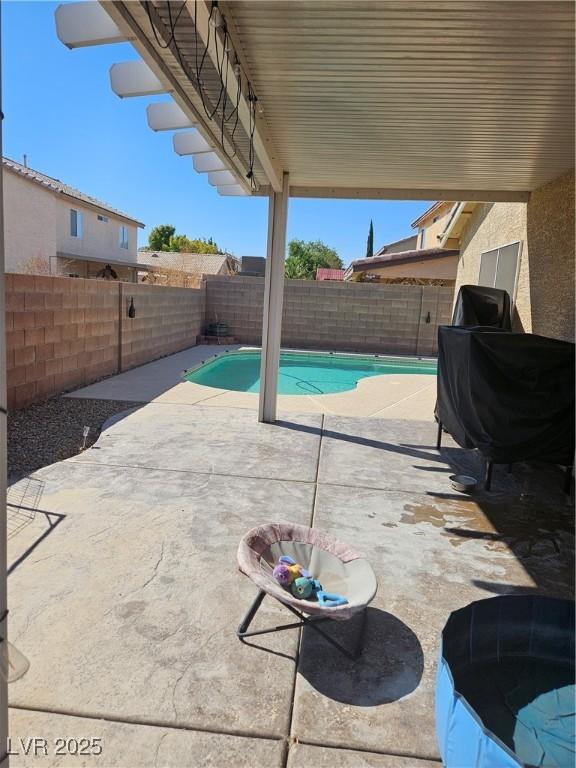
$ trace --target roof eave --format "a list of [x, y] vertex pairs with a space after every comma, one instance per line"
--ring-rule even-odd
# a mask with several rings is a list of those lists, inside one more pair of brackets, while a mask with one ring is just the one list
[[478, 203], [471, 201], [463, 201], [455, 204], [445, 228], [438, 238], [440, 247], [444, 247], [448, 240], [452, 238], [459, 240], [465, 228], [471, 215]]
[[442, 200], [438, 200], [431, 206], [422, 213], [411, 225], [412, 228], [416, 228], [435, 211], [437, 210], [447, 202], [452, 202], [450, 201]]
[[403, 257], [395, 259], [377, 259], [375, 258], [359, 260], [352, 262], [349, 268], [354, 272], [359, 272], [368, 271], [371, 269], [383, 269], [409, 263], [419, 262], [426, 263], [440, 259], [458, 256], [460, 252], [456, 249], [447, 249], [432, 254], [425, 250], [419, 251], [407, 252]]
[[[42, 182], [39, 178], [35, 178], [32, 174], [36, 173], [54, 182], [63, 183], [58, 180], [20, 164], [6, 157], [2, 157], [2, 169], [8, 171], [18, 177], [34, 184], [53, 194], [64, 197], [77, 203], [92, 209], [104, 212], [107, 216], [113, 216], [119, 219], [135, 225], [140, 228], [145, 228], [145, 224], [105, 205], [100, 205], [96, 202], [92, 202], [68, 193], [63, 190]], [[15, 166], [20, 166], [30, 173], [24, 173]]]

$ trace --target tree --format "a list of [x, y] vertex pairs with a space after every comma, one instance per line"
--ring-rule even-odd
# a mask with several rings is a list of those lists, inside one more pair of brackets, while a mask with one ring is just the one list
[[369, 234], [368, 233], [367, 243], [366, 258], [373, 258], [373, 242], [374, 238], [373, 223], [371, 219], [370, 223]]
[[168, 246], [165, 250], [172, 252], [193, 252], [190, 249], [191, 241], [184, 235], [174, 235], [170, 237], [168, 242]]
[[158, 225], [151, 230], [148, 242], [149, 248], [156, 251], [169, 250], [168, 245], [170, 240], [175, 234], [175, 227], [171, 225]]
[[221, 253], [221, 251], [215, 242], [210, 237], [208, 240], [200, 239], [187, 240], [187, 245], [186, 249], [181, 249], [191, 253], [216, 254]]
[[190, 239], [185, 235], [175, 233], [175, 227], [171, 225], [158, 225], [151, 230], [147, 249], [158, 251], [162, 251], [211, 254], [221, 252], [217, 245], [212, 238], [206, 239]]
[[296, 279], [315, 279], [316, 271], [320, 267], [340, 269], [343, 265], [335, 250], [330, 248], [320, 240], [305, 242], [301, 240], [292, 240], [289, 244], [289, 254], [285, 264], [285, 274], [287, 278]]

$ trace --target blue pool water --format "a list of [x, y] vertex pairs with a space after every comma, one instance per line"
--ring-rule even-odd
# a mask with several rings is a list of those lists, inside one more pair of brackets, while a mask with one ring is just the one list
[[[365, 357], [339, 354], [281, 352], [278, 392], [285, 395], [320, 394], [329, 394], [341, 392], [355, 388], [361, 379], [388, 374], [436, 374], [436, 362], [409, 358], [405, 359], [370, 356]], [[225, 353], [186, 373], [185, 380], [206, 386], [230, 390], [258, 393], [260, 383], [260, 351], [238, 351]]]

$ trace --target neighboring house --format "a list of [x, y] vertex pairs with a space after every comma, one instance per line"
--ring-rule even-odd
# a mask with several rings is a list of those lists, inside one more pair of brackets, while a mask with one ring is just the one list
[[201, 254], [180, 252], [151, 251], [142, 249], [138, 251], [138, 264], [149, 268], [142, 277], [143, 282], [153, 282], [177, 285], [189, 285], [195, 281], [200, 282], [206, 275], [213, 275], [228, 276], [237, 274], [240, 266], [239, 260], [230, 254]]
[[[440, 237], [444, 231], [448, 220], [451, 214], [454, 204], [453, 202], [445, 201], [436, 202], [411, 224], [412, 228], [418, 229], [416, 247], [418, 250], [439, 248], [440, 244]], [[446, 243], [443, 247], [450, 248], [454, 245], [451, 243]]]
[[465, 284], [478, 284], [498, 287], [507, 290], [513, 303], [513, 323], [515, 329], [574, 342], [574, 241], [575, 175], [571, 172], [532, 192], [528, 203], [486, 203], [464, 202], [454, 204], [440, 239], [440, 246], [456, 243], [460, 252], [457, 275], [456, 289]]
[[345, 277], [346, 281], [392, 283], [419, 285], [429, 285], [450, 286], [455, 284], [458, 261], [458, 251], [439, 248], [426, 249], [400, 252], [372, 258], [353, 261], [346, 270]]
[[375, 258], [388, 254], [416, 250], [418, 237], [416, 234], [411, 236], [386, 244], [379, 249], [372, 257]]
[[145, 226], [131, 217], [84, 193], [60, 181], [7, 158], [3, 158], [5, 250], [5, 271], [70, 275], [82, 277], [95, 277], [109, 265], [120, 280], [135, 280], [136, 270], [130, 266], [137, 261], [137, 228]]
[[387, 244], [381, 247], [373, 257], [353, 261], [345, 272], [345, 280], [350, 281], [450, 286], [455, 284], [458, 265], [457, 241], [450, 241], [443, 247], [439, 247], [439, 237], [445, 230], [454, 205], [452, 202], [436, 202], [412, 223], [412, 227], [418, 230], [416, 234]]
[[317, 268], [316, 272], [315, 281], [343, 281], [344, 279], [345, 269], [323, 268]]

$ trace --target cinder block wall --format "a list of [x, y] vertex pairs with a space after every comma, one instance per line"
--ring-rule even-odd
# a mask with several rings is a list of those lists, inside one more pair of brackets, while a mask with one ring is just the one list
[[[90, 383], [103, 377], [194, 345], [203, 325], [204, 311], [204, 290], [133, 285], [114, 282], [18, 274], [6, 274], [7, 382], [9, 408], [20, 408], [54, 394]], [[136, 318], [130, 319], [127, 313], [131, 295], [136, 309]]]
[[[122, 298], [122, 340], [121, 369], [125, 370], [195, 345], [197, 335], [201, 333], [204, 323], [204, 286], [199, 289], [179, 288], [156, 286], [121, 284]], [[132, 319], [127, 316], [131, 298], [133, 298], [136, 316]]]
[[118, 364], [118, 284], [96, 281], [6, 273], [7, 385], [9, 407], [19, 408], [61, 391], [79, 386], [116, 372]]
[[[68, 278], [7, 274], [6, 278], [8, 407], [20, 408], [59, 392], [93, 382], [98, 379], [128, 369], [194, 345], [205, 324], [217, 320], [227, 323], [236, 337], [243, 343], [260, 344], [261, 338], [264, 278], [236, 277], [210, 278], [200, 289], [178, 288]], [[436, 353], [437, 326], [451, 321], [452, 288], [287, 280], [284, 300], [282, 343], [289, 347], [429, 356]], [[127, 312], [133, 298], [136, 315], [131, 319]]]
[[[318, 282], [302, 280], [286, 280], [285, 285], [282, 334], [282, 342], [284, 346], [347, 351], [418, 355], [436, 355], [438, 325], [450, 323], [454, 288], [431, 286], [377, 285], [357, 283]], [[232, 333], [243, 343], [260, 344], [261, 336], [264, 278], [210, 277], [206, 283], [206, 322], [218, 320], [229, 325]]]

